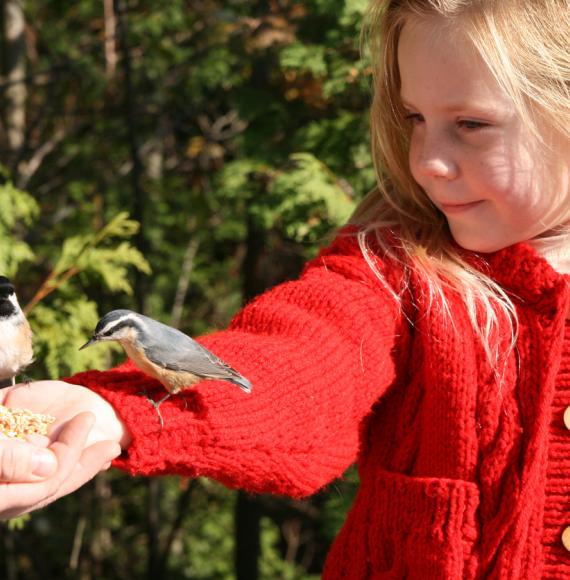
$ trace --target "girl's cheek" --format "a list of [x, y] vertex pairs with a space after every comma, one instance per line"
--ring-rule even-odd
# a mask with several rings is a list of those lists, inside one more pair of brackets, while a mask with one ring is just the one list
[[489, 155], [480, 159], [476, 166], [477, 172], [484, 188], [488, 188], [490, 194], [499, 195], [506, 201], [517, 196], [517, 191], [528, 188], [528, 181], [526, 172], [521, 172], [512, 159], [501, 155]]
[[422, 182], [422, 175], [418, 168], [419, 168], [418, 155], [418, 147], [416, 141], [412, 138], [410, 143], [410, 147], [408, 159], [409, 168], [413, 178], [419, 185], [423, 185]]

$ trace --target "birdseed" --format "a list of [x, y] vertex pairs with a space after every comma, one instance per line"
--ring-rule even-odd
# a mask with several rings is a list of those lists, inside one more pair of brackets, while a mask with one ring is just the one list
[[25, 439], [26, 435], [34, 434], [47, 435], [49, 425], [55, 421], [55, 417], [48, 415], [37, 414], [27, 409], [10, 409], [0, 404], [0, 436], [12, 438]]

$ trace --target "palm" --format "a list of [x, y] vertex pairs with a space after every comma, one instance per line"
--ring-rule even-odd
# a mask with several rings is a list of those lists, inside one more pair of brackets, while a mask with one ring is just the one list
[[110, 405], [96, 394], [83, 387], [58, 381], [42, 381], [18, 385], [0, 391], [0, 402], [11, 408], [25, 408], [37, 413], [52, 415], [56, 419], [49, 432], [50, 448], [57, 458], [58, 468], [55, 475], [43, 481], [31, 483], [0, 483], [0, 518], [9, 518], [43, 506], [76, 489], [91, 479], [97, 472], [106, 467], [120, 451], [119, 443], [122, 433], [122, 426]]
[[121, 435], [117, 418], [113, 410], [108, 403], [87, 388], [59, 381], [38, 381], [14, 386], [1, 391], [4, 405], [11, 408], [25, 408], [37, 413], [51, 415], [56, 419], [50, 430], [50, 438], [56, 437], [65, 423], [80, 412], [89, 411], [95, 415], [96, 421], [87, 441], [87, 445], [104, 440], [114, 440], [119, 441]]

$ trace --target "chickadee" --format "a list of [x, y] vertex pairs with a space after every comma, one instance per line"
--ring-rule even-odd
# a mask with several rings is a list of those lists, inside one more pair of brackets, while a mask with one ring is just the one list
[[8, 278], [0, 275], [0, 386], [15, 385], [15, 376], [33, 361], [32, 332], [28, 322], [21, 309], [16, 296], [14, 287]]
[[[100, 341], [116, 341], [120, 343], [129, 357], [141, 371], [157, 379], [169, 393], [157, 402], [151, 401], [157, 410], [160, 404], [173, 394], [177, 393], [204, 379], [215, 380], [224, 380], [237, 385], [247, 393], [251, 392], [251, 383], [234, 369], [200, 344], [180, 331], [145, 316], [129, 310], [114, 310], [103, 316], [97, 325], [93, 336], [80, 350]], [[162, 418], [159, 412], [159, 416], [162, 425]]]

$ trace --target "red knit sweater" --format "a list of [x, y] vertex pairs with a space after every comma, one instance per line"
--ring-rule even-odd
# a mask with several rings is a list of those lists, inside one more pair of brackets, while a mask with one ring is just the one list
[[[250, 491], [307, 496], [329, 483], [357, 460], [361, 483], [355, 503], [330, 553], [324, 575], [328, 579], [400, 578], [413, 579], [507, 579], [570, 578], [570, 554], [560, 544], [561, 531], [570, 523], [570, 434], [561, 423], [563, 411], [570, 402], [570, 337], [564, 346], [565, 315], [570, 299], [566, 281], [527, 245], [521, 244], [489, 256], [487, 263], [472, 257], [512, 294], [520, 320], [517, 348], [506, 356], [504, 381], [499, 386], [468, 320], [466, 310], [458, 296], [449, 292], [453, 325], [438, 306], [428, 309], [429, 293], [423, 282], [411, 274], [401, 308], [365, 262], [354, 236], [342, 237], [307, 266], [300, 280], [281, 285], [253, 301], [236, 316], [228, 330], [202, 338], [201, 342], [249, 378], [254, 385], [251, 396], [224, 382], [203, 382], [184, 398], [174, 396], [160, 407], [166, 425], [161, 430], [156, 412], [139, 393], [143, 385], [158, 398], [163, 388], [128, 364], [107, 372], [89, 371], [68, 380], [93, 388], [118, 410], [132, 434], [132, 446], [115, 464], [133, 474], [207, 476]], [[378, 263], [394, 292], [405, 286], [401, 270], [392, 263]], [[511, 335], [503, 327], [500, 341], [507, 345]]]

